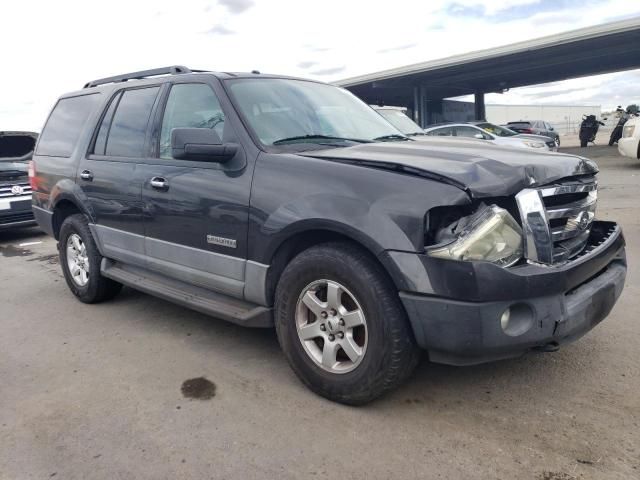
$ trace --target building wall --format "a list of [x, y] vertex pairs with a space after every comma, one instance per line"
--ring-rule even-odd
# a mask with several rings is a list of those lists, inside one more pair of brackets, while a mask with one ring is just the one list
[[562, 134], [570, 134], [578, 132], [580, 123], [583, 115], [594, 114], [597, 118], [601, 117], [601, 106], [557, 105], [486, 105], [486, 112], [487, 120], [493, 123], [500, 124], [505, 124], [510, 121], [527, 120], [544, 120], [552, 124], [557, 131]]

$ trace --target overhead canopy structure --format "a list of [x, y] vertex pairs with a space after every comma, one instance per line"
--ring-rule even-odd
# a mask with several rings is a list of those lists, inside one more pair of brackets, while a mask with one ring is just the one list
[[509, 45], [401, 67], [342, 80], [334, 83], [349, 89], [368, 103], [405, 106], [412, 109], [417, 120], [423, 125], [429, 123], [429, 104], [446, 98], [472, 94], [476, 96], [476, 119], [484, 119], [484, 93], [501, 92], [511, 88], [557, 81], [586, 76], [640, 68], [640, 17], [635, 18], [581, 29]]

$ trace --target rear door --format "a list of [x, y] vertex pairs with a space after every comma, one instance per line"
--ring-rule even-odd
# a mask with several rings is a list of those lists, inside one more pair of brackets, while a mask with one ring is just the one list
[[142, 181], [138, 174], [137, 163], [148, 156], [149, 140], [148, 129], [153, 110], [161, 87], [155, 86], [119, 90], [111, 99], [102, 116], [88, 155], [80, 163], [77, 181], [83, 191], [96, 218], [96, 224], [92, 228], [105, 256], [133, 264], [144, 265], [144, 237], [143, 214], [141, 198]]
[[550, 123], [547, 122], [543, 122], [544, 131], [543, 135], [545, 135], [551, 138], [555, 138], [554, 130]]
[[170, 141], [172, 128], [214, 128], [224, 143], [240, 143], [234, 130], [226, 120], [227, 116], [219, 100], [223, 93], [216, 83], [172, 83], [165, 96], [163, 109], [158, 112], [154, 136], [155, 156], [140, 166], [143, 180], [142, 197], [144, 205], [147, 264], [150, 269], [189, 283], [240, 298], [243, 294], [245, 266], [247, 254], [248, 209], [251, 184], [251, 170], [247, 168], [244, 150], [239, 147], [236, 157], [224, 164], [199, 161], [179, 160], [172, 158]]

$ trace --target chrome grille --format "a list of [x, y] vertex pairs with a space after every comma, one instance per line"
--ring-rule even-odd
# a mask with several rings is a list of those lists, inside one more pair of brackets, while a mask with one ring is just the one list
[[590, 234], [591, 225], [594, 220], [597, 202], [597, 181], [592, 177], [584, 179], [577, 179], [534, 189], [526, 189], [515, 196], [521, 216], [523, 227], [526, 259], [536, 262], [550, 264], [564, 262], [576, 256], [584, 249]]
[[[18, 182], [17, 183], [7, 184], [0, 184], [0, 198], [7, 197], [17, 197], [22, 196], [31, 195], [32, 191], [29, 182]], [[17, 194], [12, 191], [13, 188], [14, 191], [17, 186], [22, 192]]]

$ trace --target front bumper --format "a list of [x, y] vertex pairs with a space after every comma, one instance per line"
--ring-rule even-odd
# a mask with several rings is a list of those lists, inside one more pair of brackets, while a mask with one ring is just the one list
[[[457, 262], [440, 259], [437, 266], [430, 257], [419, 256], [428, 269], [427, 278], [422, 279], [422, 286], [441, 293], [437, 295], [403, 291], [400, 296], [409, 317], [418, 344], [428, 351], [432, 361], [456, 365], [466, 365], [519, 356], [536, 347], [554, 349], [559, 345], [577, 339], [595, 326], [608, 315], [623, 289], [627, 269], [623, 235], [620, 228], [612, 222], [594, 222], [594, 236], [605, 231], [609, 235], [595, 239], [600, 243], [588, 253], [561, 266], [526, 265], [505, 269], [483, 262]], [[511, 309], [511, 325], [500, 322], [506, 309]], [[454, 294], [442, 297], [442, 293]]]
[[0, 198], [0, 230], [4, 230], [17, 228], [28, 227], [32, 226], [36, 224], [31, 207], [31, 196], [22, 196], [20, 197], [4, 197]]
[[628, 137], [624, 138], [620, 138], [618, 141], [618, 150], [621, 155], [624, 156], [636, 159], [639, 158], [640, 150], [639, 148], [640, 138], [636, 137]]

